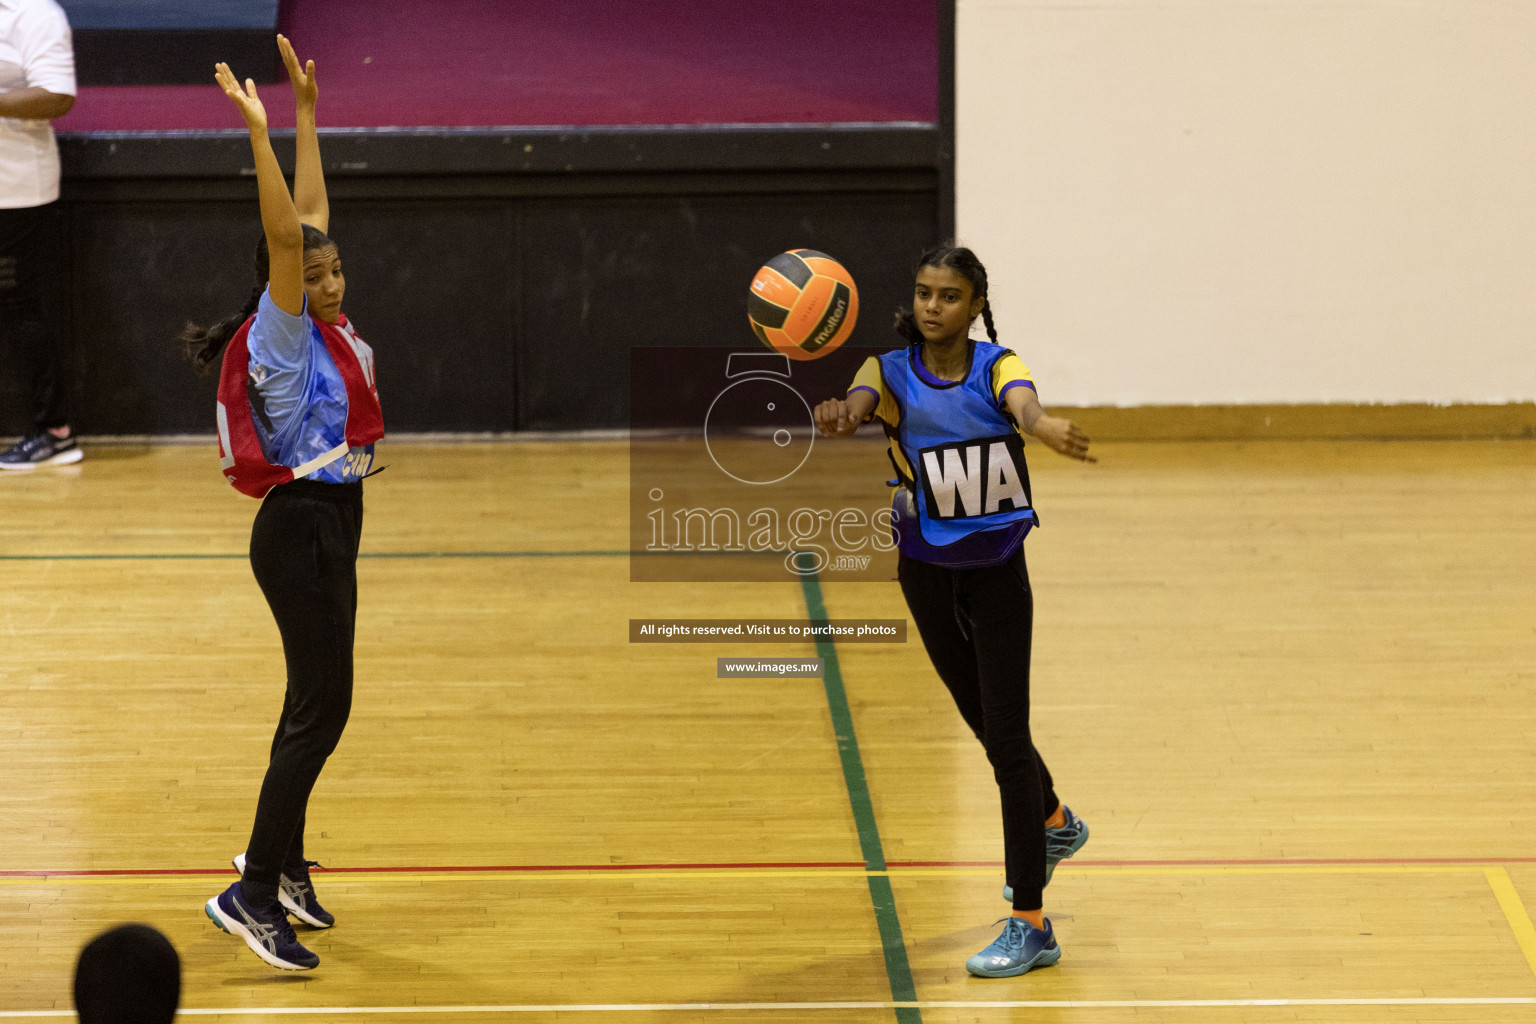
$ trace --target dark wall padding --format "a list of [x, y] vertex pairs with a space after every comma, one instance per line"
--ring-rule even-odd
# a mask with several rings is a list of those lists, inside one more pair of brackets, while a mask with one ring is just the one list
[[276, 81], [282, 65], [273, 45], [273, 34], [279, 29], [279, 0], [74, 0], [60, 0], [71, 25], [78, 84], [85, 87], [100, 86], [188, 84], [207, 85], [213, 63], [226, 60], [243, 75], [262, 81]]
[[740, 349], [760, 347], [747, 322], [748, 285], [760, 265], [770, 256], [791, 248], [813, 248], [835, 256], [848, 267], [860, 287], [861, 315], [849, 344], [874, 344], [887, 337], [897, 341], [889, 326], [896, 303], [911, 301], [910, 263], [931, 238], [937, 207], [931, 195], [857, 191], [835, 195], [768, 195], [530, 203], [522, 213], [524, 246], [521, 274], [523, 343], [513, 347], [518, 359], [519, 427], [539, 429], [618, 426], [627, 416], [628, 349], [632, 346], [710, 346]]
[[[495, 431], [622, 427], [626, 421], [628, 349], [636, 345], [754, 346], [746, 320], [747, 285], [760, 263], [783, 249], [812, 246], [845, 262], [860, 286], [862, 310], [852, 344], [883, 345], [894, 306], [910, 298], [910, 265], [920, 249], [936, 240], [939, 214], [932, 130], [893, 133], [883, 148], [864, 135], [860, 159], [840, 158], [835, 129], [823, 145], [764, 131], [748, 144], [733, 134], [736, 156], [723, 162], [717, 141], [695, 132], [693, 154], [671, 133], [652, 151], [643, 131], [630, 140], [604, 139], [591, 166], [572, 155], [568, 170], [453, 173], [451, 159], [430, 174], [432, 146], [456, 143], [414, 135], [404, 151], [420, 174], [391, 173], [388, 155], [375, 139], [373, 164], [384, 172], [345, 168], [345, 147], [327, 147], [333, 223], [348, 280], [347, 313], [376, 350], [386, 419], [393, 431]], [[67, 174], [60, 214], [65, 226], [53, 303], [64, 324], [79, 431], [90, 434], [211, 433], [214, 381], [194, 375], [173, 341], [186, 319], [213, 320], [236, 310], [252, 288], [251, 253], [260, 228], [252, 178], [211, 160], [203, 177], [167, 139], [132, 166], [83, 159], [86, 173]], [[25, 393], [13, 361], [0, 354], [0, 431], [14, 435], [27, 425]], [[621, 170], [604, 161], [621, 152], [626, 163], [638, 153], [647, 171]], [[66, 140], [66, 160], [83, 149], [110, 145], [106, 140]]]

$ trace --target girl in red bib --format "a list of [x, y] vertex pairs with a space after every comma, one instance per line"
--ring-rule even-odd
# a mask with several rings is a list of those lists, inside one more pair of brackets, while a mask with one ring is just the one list
[[238, 491], [264, 500], [252, 526], [251, 565], [281, 633], [287, 670], [286, 692], [247, 850], [234, 859], [242, 878], [204, 906], [208, 917], [276, 968], [308, 971], [320, 960], [299, 942], [287, 915], [315, 928], [330, 928], [335, 920], [317, 901], [302, 846], [307, 800], [324, 763], [339, 741], [351, 707], [356, 599], [356, 561], [362, 523], [362, 479], [371, 469], [374, 442], [384, 435], [371, 351], [340, 310], [345, 284], [337, 245], [327, 236], [329, 214], [315, 125], [317, 91], [313, 61], [301, 68], [288, 40], [277, 36], [297, 102], [295, 194], [291, 197], [267, 135], [266, 113], [249, 78], [243, 89], [226, 64], [217, 65], [217, 81], [246, 120], [255, 161], [263, 234], [256, 253], [256, 285], [243, 311], [211, 328], [189, 325], [182, 338], [200, 370], [223, 356], [216, 413], [222, 472]]

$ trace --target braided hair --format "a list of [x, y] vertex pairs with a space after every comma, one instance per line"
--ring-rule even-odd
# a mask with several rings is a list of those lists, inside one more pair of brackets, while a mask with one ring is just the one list
[[[988, 291], [986, 268], [969, 248], [949, 244], [930, 248], [921, 254], [913, 270], [914, 275], [924, 267], [951, 269], [963, 277], [973, 286], [973, 296], [985, 299], [981, 314], [988, 337], [994, 343], [998, 343]], [[924, 340], [916, 322], [915, 314], [911, 308], [899, 308], [896, 313], [895, 330], [911, 345], [919, 344]]]
[[[206, 373], [220, 358], [229, 341], [239, 329], [254, 313], [258, 307], [261, 296], [267, 287], [270, 274], [270, 258], [267, 240], [264, 234], [257, 241], [254, 260], [255, 281], [247, 301], [239, 312], [208, 326], [201, 326], [189, 321], [178, 337], [186, 355], [199, 373]], [[303, 248], [305, 252], [334, 245], [333, 241], [323, 232], [309, 224], [303, 224]]]

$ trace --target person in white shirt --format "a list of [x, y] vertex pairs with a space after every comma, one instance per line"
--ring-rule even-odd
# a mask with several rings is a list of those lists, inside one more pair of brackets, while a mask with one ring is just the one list
[[33, 427], [27, 436], [0, 455], [0, 469], [24, 469], [77, 462], [83, 457], [70, 426], [58, 332], [44, 320], [40, 298], [41, 258], [47, 233], [57, 228], [52, 206], [59, 198], [60, 166], [51, 120], [67, 113], [75, 103], [76, 81], [70, 28], [63, 10], [52, 0], [0, 0], [0, 343], [18, 346], [32, 374]]

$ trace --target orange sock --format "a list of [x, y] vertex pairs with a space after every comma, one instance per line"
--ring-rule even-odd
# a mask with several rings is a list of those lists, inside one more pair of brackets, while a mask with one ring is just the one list
[[1025, 920], [1038, 930], [1044, 930], [1044, 923], [1043, 908], [1035, 910], [1013, 910], [1011, 916], [1021, 918]]
[[1059, 804], [1054, 813], [1047, 818], [1045, 822], [1046, 827], [1051, 828], [1061, 828], [1065, 826], [1067, 820], [1065, 814], [1064, 805]]

